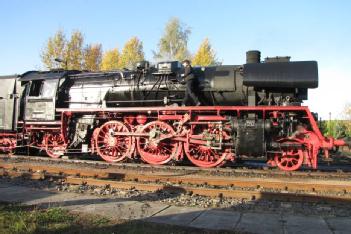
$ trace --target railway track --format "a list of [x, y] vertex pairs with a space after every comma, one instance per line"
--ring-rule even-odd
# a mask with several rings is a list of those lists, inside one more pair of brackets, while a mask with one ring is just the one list
[[[298, 172], [291, 173], [287, 176], [276, 177], [260, 176], [258, 173], [253, 176], [247, 177], [243, 171], [234, 176], [222, 172], [215, 175], [212, 173], [204, 173], [203, 169], [199, 170], [194, 168], [189, 169], [185, 168], [174, 170], [168, 170], [163, 167], [150, 167], [123, 165], [115, 166], [104, 163], [77, 161], [47, 160], [43, 158], [38, 158], [27, 160], [19, 156], [10, 159], [0, 158], [0, 176], [17, 177], [39, 180], [49, 179], [62, 181], [65, 183], [78, 185], [83, 184], [93, 186], [106, 187], [106, 186], [117, 189], [134, 189], [151, 192], [167, 191], [168, 192], [183, 193], [214, 197], [227, 197], [240, 199], [259, 200], [295, 201], [312, 202], [351, 202], [351, 187], [350, 174], [346, 173], [340, 173], [340, 178], [336, 176], [329, 176], [325, 173], [318, 172], [318, 177], [312, 173]], [[219, 171], [214, 169], [210, 169], [205, 172], [212, 171]], [[268, 171], [260, 170], [264, 173]], [[322, 173], [324, 176], [319, 178]], [[224, 168], [224, 171], [229, 170]]]
[[[129, 170], [136, 170], [144, 172], [166, 172], [196, 174], [202, 175], [233, 176], [263, 177], [282, 178], [316, 178], [320, 179], [324, 178], [328, 179], [351, 180], [351, 171], [338, 168], [334, 170], [321, 170], [313, 171], [309, 170], [293, 171], [289, 172], [280, 170], [276, 168], [268, 168], [267, 166], [260, 168], [256, 165], [251, 165], [251, 167], [244, 165], [232, 167], [208, 168], [201, 168], [192, 166], [188, 166], [154, 165], [138, 163], [109, 163], [104, 161], [80, 159], [68, 159], [62, 158], [58, 160], [47, 157], [39, 156], [32, 156], [14, 155], [10, 157], [7, 155], [0, 155], [0, 161], [17, 162], [22, 162], [56, 164], [63, 164], [68, 166], [77, 165], [83, 167], [102, 169]], [[348, 169], [351, 169], [349, 165]]]

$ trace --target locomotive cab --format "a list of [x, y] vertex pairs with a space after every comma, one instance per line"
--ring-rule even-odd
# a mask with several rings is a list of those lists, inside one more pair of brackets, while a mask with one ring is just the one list
[[55, 120], [55, 111], [59, 84], [61, 83], [66, 74], [64, 71], [60, 70], [61, 71], [51, 71], [47, 72], [31, 71], [26, 73], [21, 76], [20, 80], [25, 91], [22, 97], [23, 106], [25, 111], [23, 114], [23, 119], [29, 121], [51, 121]]

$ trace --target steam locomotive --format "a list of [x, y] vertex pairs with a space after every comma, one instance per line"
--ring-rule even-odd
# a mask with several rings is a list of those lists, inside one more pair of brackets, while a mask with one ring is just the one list
[[127, 160], [141, 160], [147, 163], [157, 165], [188, 160], [196, 166], [205, 167], [221, 166], [226, 163], [235, 163], [238, 159], [253, 158], [263, 158], [269, 165], [278, 167], [283, 170], [297, 170], [303, 165], [317, 169], [317, 161], [322, 152], [325, 158], [329, 158], [329, 151], [335, 147], [351, 144], [345, 140], [324, 137], [319, 130], [315, 116], [302, 102], [308, 98], [308, 89], [318, 87], [318, 69], [316, 61], [290, 61], [290, 57], [268, 57], [261, 63], [260, 51], [248, 51], [246, 55], [246, 63], [242, 65], [224, 65], [194, 68], [194, 73], [197, 79], [196, 92], [203, 106], [180, 106], [186, 89], [181, 76], [183, 69], [179, 61], [168, 61], [152, 66], [146, 61], [140, 61], [132, 71], [127, 69], [95, 72], [71, 70], [29, 71], [21, 75], [7, 76], [0, 77], [0, 151], [11, 153], [36, 150], [42, 152], [53, 158], [58, 158], [65, 154], [90, 154], [97, 155], [109, 162], [119, 162]]

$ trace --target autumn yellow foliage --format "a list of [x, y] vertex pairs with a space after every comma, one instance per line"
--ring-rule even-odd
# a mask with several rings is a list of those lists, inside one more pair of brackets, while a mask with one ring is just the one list
[[216, 56], [214, 51], [208, 39], [209, 38], [205, 38], [203, 42], [201, 44], [198, 50], [194, 56], [192, 62], [193, 65], [202, 66], [216, 65], [218, 63], [216, 60]]
[[66, 44], [67, 44], [65, 35], [63, 31], [62, 30], [58, 30], [53, 37], [50, 37], [47, 42], [41, 53], [41, 58], [42, 62], [46, 68], [51, 69], [58, 68], [62, 67], [62, 64], [57, 63], [54, 58], [58, 58], [65, 59], [66, 53]]
[[79, 31], [77, 30], [72, 33], [70, 40], [67, 44], [66, 53], [65, 59], [67, 62], [68, 69], [73, 69], [78, 70], [82, 68], [83, 60], [83, 48], [84, 38], [83, 34]]
[[89, 44], [84, 48], [83, 57], [83, 69], [85, 70], [94, 71], [98, 71], [100, 68], [100, 66], [102, 58], [102, 45], [100, 44]]
[[118, 48], [113, 48], [115, 49], [108, 50], [104, 53], [101, 64], [101, 70], [115, 70], [120, 68], [119, 65], [120, 54], [118, 50]]
[[134, 37], [127, 41], [122, 50], [122, 51], [119, 62], [119, 67], [124, 68], [133, 68], [136, 64], [138, 62], [144, 60], [143, 44], [142, 43], [137, 37]]

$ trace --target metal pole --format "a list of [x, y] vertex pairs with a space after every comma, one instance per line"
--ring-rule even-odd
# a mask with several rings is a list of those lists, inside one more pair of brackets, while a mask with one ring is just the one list
[[328, 126], [329, 124], [328, 128], [329, 134], [331, 137], [333, 135], [333, 131], [331, 123], [331, 112], [329, 112], [329, 119], [328, 123], [329, 121]]

